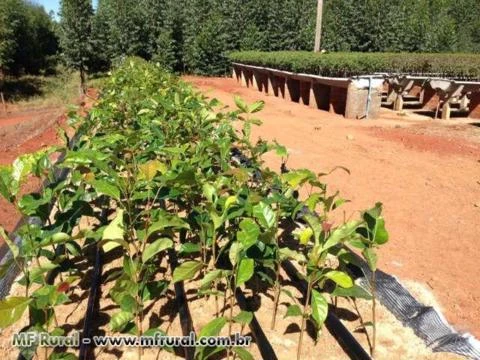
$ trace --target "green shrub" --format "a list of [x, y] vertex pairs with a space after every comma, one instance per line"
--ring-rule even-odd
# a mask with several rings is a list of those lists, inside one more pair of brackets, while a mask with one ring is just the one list
[[443, 77], [461, 79], [480, 79], [480, 54], [449, 54], [445, 53], [437, 54], [380, 53], [318, 53], [299, 51], [285, 51], [271, 52], [245, 51], [229, 53], [230, 61], [246, 64], [273, 68], [281, 70], [322, 75], [324, 76], [345, 77], [385, 72], [392, 73], [402, 73], [416, 75], [425, 74]]

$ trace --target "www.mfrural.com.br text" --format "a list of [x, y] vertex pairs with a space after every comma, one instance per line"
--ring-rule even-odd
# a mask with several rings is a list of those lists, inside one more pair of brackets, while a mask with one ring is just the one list
[[69, 347], [74, 348], [83, 345], [92, 345], [96, 347], [185, 347], [246, 347], [250, 346], [252, 340], [250, 336], [243, 336], [238, 333], [233, 334], [232, 337], [224, 336], [207, 336], [197, 337], [195, 333], [191, 332], [189, 336], [169, 336], [157, 331], [154, 335], [144, 336], [102, 336], [84, 337], [78, 332], [68, 336], [53, 336], [47, 333], [35, 332], [24, 332], [19, 334], [15, 334], [12, 339], [12, 345], [19, 347], [29, 347], [33, 346], [48, 347]]

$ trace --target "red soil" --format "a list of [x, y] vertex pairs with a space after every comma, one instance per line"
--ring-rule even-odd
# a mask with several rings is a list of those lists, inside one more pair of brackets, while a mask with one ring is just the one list
[[[404, 280], [414, 280], [428, 285], [439, 301], [448, 320], [460, 331], [468, 331], [480, 338], [480, 291], [476, 278], [479, 274], [480, 247], [478, 240], [480, 225], [480, 128], [471, 119], [433, 120], [418, 116], [401, 116], [389, 110], [382, 110], [382, 118], [374, 120], [347, 120], [340, 116], [313, 109], [242, 87], [232, 79], [185, 77], [209, 96], [217, 98], [226, 105], [234, 106], [233, 95], [239, 95], [248, 102], [263, 99], [267, 105], [257, 116], [263, 120], [263, 125], [253, 130], [253, 135], [270, 140], [276, 139], [290, 150], [288, 166], [292, 168], [307, 167], [318, 172], [324, 172], [338, 165], [345, 166], [351, 171], [351, 176], [342, 171], [335, 172], [326, 179], [331, 191], [340, 190], [342, 197], [352, 200], [341, 211], [346, 211], [346, 217], [357, 216], [356, 210], [366, 209], [378, 201], [383, 202], [391, 241], [380, 252], [380, 268]], [[266, 154], [266, 163], [274, 169], [279, 169], [279, 160], [272, 154]], [[344, 214], [336, 214], [340, 220]]]
[[[34, 152], [50, 145], [59, 144], [59, 140], [54, 126], [50, 126], [45, 131], [34, 137], [22, 143], [22, 135], [28, 134], [20, 134], [11, 127], [6, 133], [6, 137], [17, 141], [17, 146], [1, 147], [5, 149], [0, 152], [0, 165], [6, 165], [11, 164], [17, 157], [23, 154]], [[0, 198], [0, 221], [7, 231], [12, 231], [20, 219], [20, 215], [12, 205], [2, 198]], [[37, 190], [41, 184], [37, 179], [30, 179], [25, 185], [22, 190], [23, 193], [28, 193]], [[10, 118], [2, 118], [0, 121], [1, 127], [4, 123], [10, 123], [13, 121], [17, 121], [21, 118], [13, 116]], [[27, 122], [39, 115], [32, 111], [23, 121]], [[50, 113], [51, 116], [58, 116], [58, 110]], [[59, 120], [64, 120], [64, 118], [59, 118]]]
[[[57, 131], [58, 126], [66, 127], [66, 116], [61, 113], [65, 110], [58, 108], [50, 108], [46, 109], [35, 109], [19, 112], [12, 112], [5, 115], [0, 114], [0, 165], [6, 165], [10, 164], [20, 155], [37, 151], [49, 146], [61, 144], [61, 140], [58, 136]], [[9, 232], [13, 230], [22, 217], [20, 215], [13, 206], [2, 198], [0, 198], [0, 224]], [[94, 89], [89, 89], [85, 100], [78, 100], [82, 111], [91, 107], [93, 99], [97, 97], [97, 91]], [[37, 190], [41, 184], [37, 179], [29, 179], [22, 189], [22, 193], [29, 193]], [[0, 246], [3, 242], [0, 237]]]

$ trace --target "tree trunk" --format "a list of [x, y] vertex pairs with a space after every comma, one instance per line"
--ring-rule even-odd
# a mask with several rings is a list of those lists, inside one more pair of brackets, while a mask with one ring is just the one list
[[4, 69], [0, 66], [0, 99], [3, 106], [3, 109], [6, 114], [7, 111], [7, 106], [5, 102], [3, 90], [5, 75]]
[[86, 75], [85, 70], [83, 64], [80, 67], [80, 89], [81, 95], [85, 95], [86, 93]]

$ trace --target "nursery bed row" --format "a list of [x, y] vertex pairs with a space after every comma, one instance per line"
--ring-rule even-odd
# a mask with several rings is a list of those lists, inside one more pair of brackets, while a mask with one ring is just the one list
[[[0, 328], [7, 328], [28, 318], [29, 325], [20, 331], [47, 332], [52, 335], [68, 334], [81, 324], [85, 336], [101, 333], [141, 336], [157, 332], [170, 333], [173, 313], [169, 305], [172, 284], [175, 291], [176, 312], [180, 314], [180, 328], [185, 335], [194, 328], [199, 336], [233, 335], [233, 328], [249, 326], [262, 357], [275, 359], [275, 355], [253, 313], [244, 306], [243, 292], [250, 291], [252, 297], [270, 296], [274, 299], [271, 324], [274, 329], [281, 294], [288, 296], [286, 316], [298, 321], [297, 359], [308, 358], [301, 347], [308, 324], [318, 336], [326, 320], [331, 326], [329, 300], [340, 297], [372, 299], [374, 310], [375, 294], [356, 285], [345, 268], [356, 259], [344, 244], [354, 246], [363, 256], [372, 271], [373, 283], [377, 260], [376, 249], [388, 240], [381, 204], [361, 213], [359, 219], [336, 225], [330, 221], [330, 214], [345, 202], [337, 193], [330, 194], [321, 176], [306, 169], [291, 170], [279, 174], [264, 166], [261, 155], [273, 150], [286, 162], [288, 151], [278, 143], [250, 142], [251, 127], [260, 124], [255, 114], [263, 108], [263, 102], [248, 104], [236, 97], [237, 110], [220, 112], [215, 100], [208, 101], [189, 86], [155, 66], [137, 59], [127, 59], [110, 77], [96, 105], [84, 116], [71, 113], [71, 123], [76, 129], [77, 141], [69, 148], [53, 148], [20, 157], [13, 165], [0, 168], [0, 194], [17, 207], [22, 214], [39, 220], [21, 225], [16, 233], [22, 240], [21, 244], [12, 243], [10, 234], [1, 230], [13, 256], [1, 269], [17, 266], [21, 275], [17, 283], [24, 289], [0, 301]], [[215, 356], [252, 360], [252, 349], [215, 347], [183, 349], [179, 355], [192, 359], [205, 359]], [[53, 359], [108, 358], [108, 352], [92, 353], [92, 349], [83, 346], [78, 354], [66, 348], [45, 352], [34, 347], [22, 350], [23, 356]], [[280, 275], [282, 263], [287, 260], [294, 261], [308, 287], [302, 301], [287, 291]], [[189, 308], [192, 296], [215, 304], [214, 317], [195, 328]], [[20, 196], [21, 184], [33, 175], [48, 184], [38, 193]], [[61, 311], [73, 305], [86, 306], [84, 320], [71, 325]], [[55, 166], [50, 159], [57, 152], [66, 152]], [[58, 168], [69, 173], [63, 180], [54, 175]], [[137, 358], [149, 358], [149, 353], [138, 348]], [[47, 279], [52, 270], [59, 271], [53, 282]], [[371, 337], [375, 338], [376, 323], [373, 317]], [[308, 189], [308, 197], [300, 198], [302, 188]], [[85, 269], [92, 269], [93, 274], [85, 273]]]
[[450, 78], [460, 80], [480, 80], [480, 54], [455, 54], [437, 53], [433, 54], [419, 53], [317, 53], [302, 51], [275, 51], [271, 52], [251, 51], [231, 52], [228, 57], [234, 62], [258, 66], [273, 68], [280, 70], [316, 75], [336, 77], [349, 77], [363, 75], [371, 75], [375, 73], [398, 74], [420, 75], [438, 78]]

